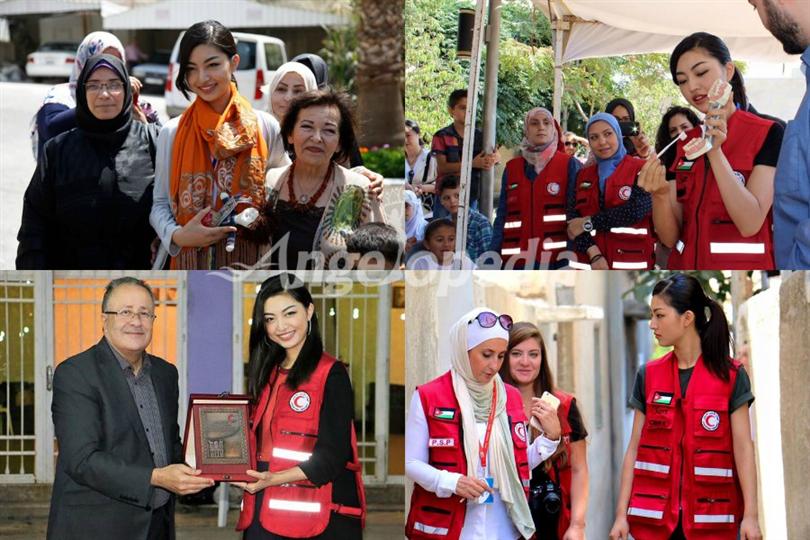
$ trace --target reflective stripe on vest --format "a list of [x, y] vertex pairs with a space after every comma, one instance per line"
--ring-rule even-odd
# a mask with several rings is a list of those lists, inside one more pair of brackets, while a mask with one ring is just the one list
[[661, 519], [663, 516], [663, 511], [657, 510], [652, 510], [634, 507], [629, 507], [627, 514], [630, 515], [654, 519]]
[[447, 528], [439, 527], [435, 527], [424, 524], [420, 522], [415, 522], [413, 528], [418, 531], [422, 532], [426, 534], [431, 534], [439, 536], [446, 536], [449, 531]]
[[617, 234], [645, 235], [649, 232], [647, 228], [622, 227], [614, 227], [610, 229], [610, 232]]
[[518, 228], [522, 225], [522, 221], [513, 221], [509, 222], [505, 222], [504, 225], [504, 229], [509, 229]]
[[631, 270], [644, 269], [648, 268], [649, 264], [645, 261], [639, 262], [629, 262], [615, 261], [612, 265], [612, 269]]
[[556, 222], [567, 221], [567, 216], [564, 214], [550, 214], [548, 215], [544, 215], [543, 217], [543, 221], [546, 222]]
[[710, 242], [710, 249], [711, 253], [724, 254], [765, 254], [765, 243], [729, 242]]
[[512, 255], [519, 254], [520, 252], [520, 248], [518, 247], [516, 248], [502, 248], [501, 253], [503, 255]]
[[565, 241], [554, 242], [549, 239], [546, 239], [543, 244], [543, 249], [548, 250], [559, 249], [567, 247], [567, 242]]
[[580, 263], [578, 262], [573, 260], [569, 260], [568, 266], [572, 269], [583, 270], [590, 270], [591, 268], [590, 264], [584, 263]]
[[694, 523], [735, 523], [735, 516], [731, 514], [696, 514], [694, 517]]
[[312, 453], [298, 451], [287, 449], [279, 448], [275, 447], [272, 452], [272, 456], [277, 458], [301, 462], [308, 460], [311, 457]]
[[694, 474], [697, 476], [708, 476], [729, 478], [733, 477], [733, 473], [732, 469], [722, 468], [699, 467], [695, 466], [694, 469]]
[[636, 461], [634, 467], [636, 469], [668, 474], [670, 470], [670, 466], [668, 465], [646, 462]]
[[272, 509], [311, 513], [319, 513], [321, 509], [321, 504], [319, 503], [277, 499], [268, 499], [268, 507]]

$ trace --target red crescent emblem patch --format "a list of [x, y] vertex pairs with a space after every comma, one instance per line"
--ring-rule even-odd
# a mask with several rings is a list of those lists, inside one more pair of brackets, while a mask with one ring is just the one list
[[301, 412], [305, 411], [309, 408], [311, 400], [310, 396], [304, 391], [299, 391], [294, 394], [290, 399], [289, 404], [292, 410], [296, 412]]

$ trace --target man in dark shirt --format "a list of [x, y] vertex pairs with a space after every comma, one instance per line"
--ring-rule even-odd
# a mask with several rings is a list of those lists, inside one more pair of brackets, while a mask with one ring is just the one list
[[214, 481], [197, 476], [201, 473], [183, 464], [177, 416], [179, 388], [177, 368], [162, 359], [144, 353], [151, 341], [155, 304], [151, 289], [141, 280], [125, 276], [107, 284], [102, 302], [103, 338], [93, 347], [61, 363], [54, 373], [52, 413], [59, 449], [46, 538], [64, 540], [95, 538], [113, 538], [117, 540], [174, 539], [174, 494], [191, 494], [211, 485]]
[[[437, 190], [443, 178], [448, 175], [460, 176], [463, 141], [467, 103], [467, 89], [461, 89], [451, 92], [448, 101], [448, 111], [454, 122], [434, 133], [431, 150], [436, 159], [437, 171]], [[487, 153], [483, 152], [483, 135], [480, 129], [475, 128], [474, 133], [472, 170], [470, 180], [470, 195], [469, 199], [471, 207], [477, 209], [480, 193], [481, 171], [491, 169], [498, 161], [497, 152]], [[434, 205], [434, 218], [448, 216], [447, 211], [435, 200]]]

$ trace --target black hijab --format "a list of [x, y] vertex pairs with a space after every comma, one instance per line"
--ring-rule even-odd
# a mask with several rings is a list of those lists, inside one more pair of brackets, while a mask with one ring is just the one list
[[326, 87], [328, 83], [328, 67], [325, 61], [318, 55], [310, 53], [303, 53], [293, 58], [292, 61], [300, 63], [308, 67], [314, 74], [318, 88], [322, 89]]
[[[106, 54], [99, 54], [91, 57], [86, 63], [77, 80], [76, 97], [76, 120], [78, 128], [91, 138], [115, 140], [120, 139], [122, 143], [129, 131], [132, 120], [132, 92], [127, 71], [122, 61], [114, 56]], [[124, 85], [123, 108], [116, 117], [108, 120], [100, 120], [92, 114], [87, 103], [86, 84], [94, 72], [103, 67], [114, 71]]]
[[[623, 98], [615, 98], [608, 103], [605, 108], [605, 112], [609, 114], [613, 114], [613, 110], [618, 106], [622, 106], [628, 111], [631, 122], [635, 122], [635, 112], [632, 103]], [[623, 137], [623, 144], [629, 155], [637, 155], [634, 145], [630, 139], [626, 137]]]

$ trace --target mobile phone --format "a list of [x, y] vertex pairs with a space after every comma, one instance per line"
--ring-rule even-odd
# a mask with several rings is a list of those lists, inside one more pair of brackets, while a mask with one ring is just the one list
[[639, 135], [640, 131], [640, 124], [637, 122], [619, 122], [620, 129], [623, 137], [631, 137]]

